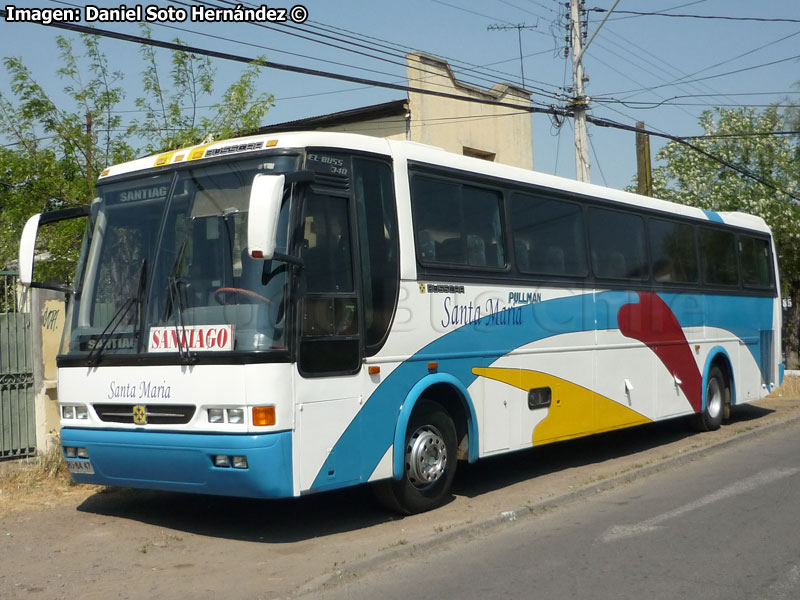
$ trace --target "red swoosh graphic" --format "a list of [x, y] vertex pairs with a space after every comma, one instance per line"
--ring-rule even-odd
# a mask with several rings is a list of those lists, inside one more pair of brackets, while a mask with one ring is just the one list
[[622, 305], [617, 316], [620, 331], [627, 337], [638, 340], [647, 345], [659, 358], [669, 371], [681, 381], [680, 386], [696, 413], [702, 409], [702, 378], [688, 342], [676, 317], [667, 304], [656, 294], [649, 292], [638, 292], [639, 303]]

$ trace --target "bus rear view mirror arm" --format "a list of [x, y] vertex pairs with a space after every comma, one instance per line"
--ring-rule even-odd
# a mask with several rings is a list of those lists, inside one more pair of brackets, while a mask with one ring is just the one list
[[314, 173], [310, 171], [300, 171], [292, 173], [277, 175], [258, 174], [254, 177], [250, 194], [247, 233], [248, 251], [251, 258], [269, 260], [275, 257], [288, 262], [302, 264], [299, 259], [283, 254], [276, 255], [275, 249], [277, 240], [279, 215], [286, 185], [296, 183], [306, 183], [314, 180]]

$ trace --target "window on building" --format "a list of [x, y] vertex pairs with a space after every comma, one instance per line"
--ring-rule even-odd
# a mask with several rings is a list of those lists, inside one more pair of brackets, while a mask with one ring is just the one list
[[465, 156], [482, 159], [487, 161], [494, 162], [496, 157], [496, 153], [492, 152], [484, 151], [477, 149], [464, 146], [463, 149], [463, 155]]

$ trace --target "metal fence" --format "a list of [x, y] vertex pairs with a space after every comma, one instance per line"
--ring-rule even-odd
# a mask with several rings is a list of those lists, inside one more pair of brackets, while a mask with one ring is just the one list
[[31, 324], [30, 313], [22, 311], [18, 301], [16, 273], [0, 271], [0, 460], [33, 455], [36, 449], [35, 412], [31, 342]]

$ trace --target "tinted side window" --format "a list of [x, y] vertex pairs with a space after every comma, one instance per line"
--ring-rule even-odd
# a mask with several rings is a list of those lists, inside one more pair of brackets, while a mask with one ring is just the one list
[[300, 333], [298, 365], [302, 376], [314, 376], [357, 371], [360, 365], [360, 355], [358, 302], [354, 283], [352, 246], [350, 222], [349, 198], [310, 193], [306, 196], [302, 227], [302, 257], [305, 264], [300, 274], [305, 284], [305, 292], [300, 309]]
[[505, 264], [503, 245], [500, 202], [502, 197], [497, 191], [460, 184], [449, 181], [417, 176], [412, 181], [412, 197], [418, 257], [423, 264], [436, 264], [472, 267], [502, 268]]
[[732, 286], [738, 285], [739, 277], [735, 237], [733, 233], [720, 230], [701, 228], [700, 234], [701, 267], [704, 283], [708, 284]]
[[772, 286], [772, 266], [770, 261], [769, 242], [763, 239], [754, 238], [747, 236], [740, 236], [739, 242], [742, 276], [742, 282], [746, 287], [761, 288], [768, 288]]
[[601, 278], [642, 280], [648, 278], [648, 266], [645, 241], [645, 232], [643, 219], [638, 216], [600, 208], [589, 208], [589, 226], [592, 267], [596, 276]]
[[577, 204], [519, 193], [514, 193], [511, 202], [511, 219], [515, 261], [518, 269], [524, 273], [547, 275], [585, 276], [587, 272], [583, 218], [581, 209]]
[[304, 241], [302, 255], [308, 293], [352, 292], [354, 288], [350, 242], [350, 229], [346, 199], [317, 195], [309, 195], [306, 202], [303, 229]]
[[699, 281], [694, 227], [688, 224], [656, 219], [652, 219], [648, 222], [652, 256], [652, 269], [654, 280], [658, 282], [694, 283]]
[[353, 158], [354, 187], [361, 254], [363, 309], [365, 328], [365, 340], [368, 353], [379, 346], [388, 332], [397, 299], [399, 283], [399, 268], [397, 227], [391, 167], [385, 163], [373, 160]]

